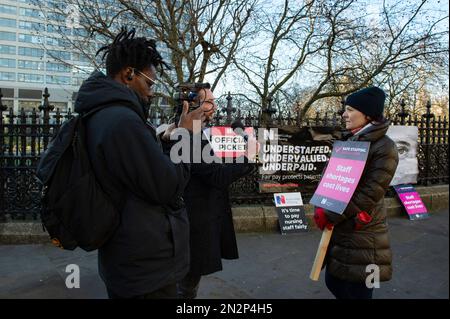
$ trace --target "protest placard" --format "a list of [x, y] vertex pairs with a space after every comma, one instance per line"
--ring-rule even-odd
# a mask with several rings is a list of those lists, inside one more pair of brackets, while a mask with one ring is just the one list
[[[318, 134], [316, 131], [309, 128], [289, 127], [277, 128], [277, 133], [271, 140], [267, 139], [266, 143], [261, 148], [260, 161], [261, 163], [259, 171], [260, 172], [259, 189], [260, 193], [271, 193], [292, 192], [299, 191], [312, 193], [319, 182], [323, 171], [330, 157], [332, 145], [329, 139], [333, 138], [331, 134]], [[316, 128], [319, 130], [324, 128]], [[276, 139], [276, 143], [272, 142]]]
[[[333, 144], [333, 150], [330, 160], [317, 189], [310, 201], [310, 204], [324, 208], [335, 213], [342, 214], [350, 201], [362, 175], [369, 151], [370, 142], [354, 141], [338, 141]], [[323, 231], [321, 239], [310, 274], [310, 279], [317, 281], [321, 270], [328, 246], [333, 230], [330, 230], [325, 227]]]
[[282, 234], [294, 233], [304, 231], [308, 229], [301, 193], [296, 192], [294, 193], [278, 193], [274, 194], [275, 204], [279, 219], [280, 230]]
[[333, 149], [331, 157], [325, 172], [313, 196], [309, 203], [326, 209], [339, 214], [342, 214], [352, 197], [364, 169], [368, 154], [370, 142], [352, 141], [338, 141], [333, 144]]
[[418, 194], [413, 186], [409, 184], [402, 185], [398, 185], [394, 186], [394, 188], [407, 213], [410, 220], [424, 219], [429, 217], [427, 209], [421, 199], [419, 194]]
[[[235, 158], [244, 155], [246, 150], [247, 144], [243, 136], [236, 133], [231, 127], [221, 126], [215, 126], [210, 128], [209, 133], [209, 138], [212, 149], [216, 157], [223, 158], [228, 158], [230, 157]], [[243, 132], [249, 136], [254, 136], [254, 131], [252, 127], [247, 127]]]
[[399, 160], [398, 165], [390, 185], [413, 184], [417, 183], [419, 172], [417, 153], [418, 145], [418, 126], [404, 126], [390, 125], [386, 135], [389, 136], [395, 143], [397, 148]]

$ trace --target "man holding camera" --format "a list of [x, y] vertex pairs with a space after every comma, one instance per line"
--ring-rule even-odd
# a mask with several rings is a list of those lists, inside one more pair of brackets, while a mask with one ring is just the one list
[[[222, 164], [215, 161], [206, 163], [202, 156], [201, 163], [191, 163], [191, 177], [184, 192], [184, 196], [190, 224], [190, 271], [178, 284], [178, 297], [185, 299], [191, 299], [196, 298], [201, 276], [222, 270], [222, 259], [238, 259], [238, 252], [228, 192], [229, 186], [235, 181], [254, 170], [251, 164]], [[208, 88], [198, 88], [193, 104], [202, 109], [206, 117], [205, 122], [211, 121], [217, 109], [213, 92]], [[204, 151], [206, 147], [210, 147], [208, 140], [201, 134], [201, 148], [197, 149], [193, 148], [193, 152], [200, 152], [203, 156], [208, 152]], [[168, 139], [167, 131], [163, 138]]]
[[[106, 55], [106, 74], [96, 71], [80, 87], [74, 110], [81, 115], [98, 110], [86, 120], [87, 149], [97, 181], [114, 203], [120, 212], [120, 224], [113, 235], [98, 252], [99, 273], [105, 284], [110, 298], [177, 298], [176, 283], [186, 275], [189, 265], [189, 232], [188, 219], [182, 196], [190, 175], [188, 163], [174, 164], [163, 151], [154, 128], [147, 124], [149, 103], [153, 95], [153, 87], [156, 80], [156, 69], [167, 66], [158, 52], [154, 41], [143, 38], [134, 38], [134, 30], [129, 32], [124, 28], [111, 44], [100, 49], [98, 53], [104, 51], [103, 59]], [[185, 103], [178, 126], [192, 132], [194, 120], [204, 121], [202, 108], [188, 113], [188, 104]]]

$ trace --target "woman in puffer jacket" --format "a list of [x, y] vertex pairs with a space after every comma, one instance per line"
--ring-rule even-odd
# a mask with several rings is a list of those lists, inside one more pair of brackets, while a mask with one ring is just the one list
[[348, 132], [344, 135], [344, 140], [353, 141], [370, 141], [370, 146], [367, 161], [359, 183], [347, 207], [342, 215], [337, 214], [320, 208], [316, 208], [314, 218], [317, 225], [322, 231], [325, 227], [334, 228], [325, 260], [326, 268], [325, 280], [328, 288], [337, 299], [372, 299], [373, 285], [366, 285], [366, 280], [368, 276], [379, 270], [379, 281], [390, 281], [392, 274], [392, 256], [388, 234], [386, 211], [383, 205], [384, 196], [395, 173], [398, 162], [398, 153], [395, 143], [386, 135], [389, 123], [383, 116], [385, 93], [377, 87], [369, 87], [347, 96], [345, 111], [343, 115]]

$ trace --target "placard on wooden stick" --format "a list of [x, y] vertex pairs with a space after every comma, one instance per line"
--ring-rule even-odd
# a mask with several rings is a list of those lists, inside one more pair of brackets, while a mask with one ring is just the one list
[[[316, 191], [310, 201], [314, 206], [321, 207], [338, 214], [342, 214], [350, 201], [356, 189], [364, 169], [368, 154], [370, 142], [350, 141], [338, 141], [333, 144], [332, 155], [325, 172]], [[319, 277], [332, 233], [332, 231], [325, 228], [322, 235], [310, 275], [311, 279], [317, 281]]]

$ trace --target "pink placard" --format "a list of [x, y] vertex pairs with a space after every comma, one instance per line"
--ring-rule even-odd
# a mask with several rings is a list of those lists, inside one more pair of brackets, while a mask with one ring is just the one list
[[310, 201], [312, 205], [324, 208], [333, 212], [340, 214], [344, 212], [353, 195], [356, 188], [363, 173], [369, 150], [370, 142], [362, 141], [338, 141], [333, 144], [333, 149], [331, 158], [319, 184], [319, 185]]
[[408, 214], [412, 215], [416, 214], [420, 214], [427, 213], [427, 210], [418, 193], [416, 192], [411, 192], [409, 193], [402, 193], [398, 194], [398, 195], [406, 210]]
[[409, 184], [401, 184], [399, 185], [395, 185], [394, 188], [397, 194], [407, 213], [410, 220], [414, 220], [425, 219], [429, 217], [426, 206], [421, 199], [419, 194], [416, 191], [413, 185]]
[[325, 173], [316, 191], [317, 194], [330, 198], [345, 202], [349, 202], [358, 184], [359, 179], [364, 169], [365, 162], [355, 160], [336, 158], [331, 158]]

